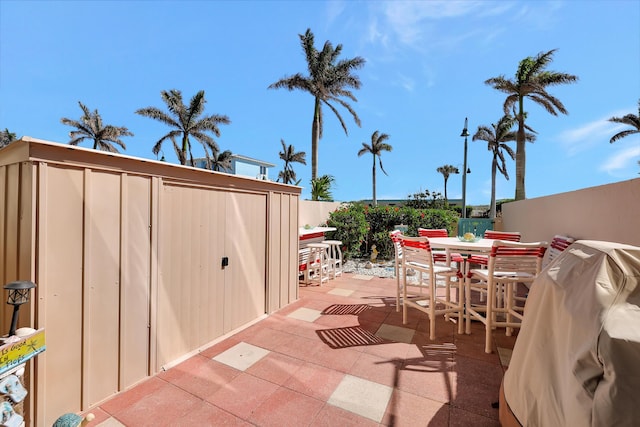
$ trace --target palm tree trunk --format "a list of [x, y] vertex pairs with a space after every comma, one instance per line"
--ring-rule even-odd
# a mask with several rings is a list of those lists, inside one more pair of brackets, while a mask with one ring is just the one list
[[375, 207], [377, 206], [376, 191], [376, 166], [375, 159], [376, 161], [376, 157], [374, 154], [373, 159], [372, 178], [373, 198], [373, 206]]
[[182, 145], [181, 150], [183, 155], [182, 156], [181, 163], [182, 165], [186, 165], [187, 158], [188, 142], [188, 137], [186, 133], [183, 136], [182, 141]]
[[444, 180], [444, 192], [445, 202], [445, 206], [448, 206], [447, 188], [447, 185], [448, 177], [445, 177]]
[[311, 179], [314, 180], [317, 178], [318, 150], [320, 130], [320, 100], [317, 96], [315, 99], [314, 114], [312, 126], [312, 138], [311, 149], [312, 153], [311, 168], [312, 168], [311, 175]]
[[492, 165], [491, 199], [490, 208], [490, 218], [495, 220], [496, 214], [496, 180], [497, 158], [495, 153], [494, 155]]
[[515, 200], [523, 200], [526, 198], [525, 191], [525, 162], [526, 164], [525, 145], [526, 142], [525, 137], [524, 117], [523, 104], [523, 97], [520, 97], [519, 102], [518, 127], [517, 135], [516, 158], [516, 183]]

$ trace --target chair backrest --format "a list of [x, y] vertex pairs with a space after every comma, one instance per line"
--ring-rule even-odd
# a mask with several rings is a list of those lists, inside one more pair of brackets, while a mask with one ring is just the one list
[[502, 231], [486, 230], [484, 233], [484, 238], [488, 239], [492, 239], [505, 241], [520, 242], [521, 238], [521, 234], [518, 232], [506, 232]]
[[537, 275], [541, 270], [542, 260], [546, 251], [548, 244], [547, 242], [537, 242], [525, 243], [509, 241], [497, 240], [493, 244], [489, 257], [489, 262], [488, 267], [491, 272], [523, 272]]
[[392, 240], [395, 252], [395, 257], [396, 263], [399, 263], [403, 253], [401, 240], [402, 241], [403, 236], [401, 231], [399, 230], [394, 230], [390, 232], [389, 231], [389, 235]]
[[401, 242], [403, 253], [403, 262], [410, 263], [417, 263], [429, 268], [433, 268], [433, 257], [429, 241], [427, 237], [416, 237], [402, 236]]
[[558, 256], [569, 246], [576, 240], [569, 236], [559, 235], [555, 235], [549, 245], [546, 258], [543, 261], [543, 267], [545, 267], [553, 261]]
[[418, 228], [418, 235], [422, 237], [436, 238], [443, 237], [448, 237], [448, 230], [446, 229], [432, 229]]

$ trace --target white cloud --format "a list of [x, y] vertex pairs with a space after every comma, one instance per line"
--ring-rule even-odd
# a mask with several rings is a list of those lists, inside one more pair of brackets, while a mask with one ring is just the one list
[[559, 143], [565, 148], [568, 155], [572, 156], [580, 152], [585, 151], [609, 141], [612, 136], [623, 129], [628, 129], [628, 126], [609, 122], [608, 119], [612, 117], [620, 117], [629, 113], [623, 110], [612, 112], [593, 121], [587, 123], [579, 127], [561, 132], [558, 136]]
[[621, 150], [611, 156], [601, 165], [599, 169], [610, 174], [615, 175], [615, 172], [625, 169], [637, 163], [637, 160], [640, 155], [640, 145], [636, 145]]
[[336, 21], [338, 17], [342, 14], [346, 6], [345, 2], [341, 1], [331, 1], [327, 3], [326, 13], [327, 15], [327, 23], [330, 24]]
[[403, 88], [408, 92], [413, 92], [415, 88], [415, 81], [411, 78], [401, 74], [400, 73], [396, 79], [395, 78], [394, 84], [395, 84]]

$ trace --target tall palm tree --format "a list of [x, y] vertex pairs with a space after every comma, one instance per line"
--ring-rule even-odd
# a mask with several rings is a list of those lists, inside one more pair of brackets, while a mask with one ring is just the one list
[[118, 149], [113, 145], [116, 144], [126, 151], [126, 144], [119, 138], [123, 136], [134, 136], [126, 127], [118, 127], [110, 125], [104, 125], [101, 117], [97, 109], [92, 112], [82, 103], [77, 102], [84, 113], [78, 121], [66, 118], [61, 118], [61, 123], [77, 129], [69, 132], [70, 139], [69, 144], [75, 146], [86, 139], [93, 141], [93, 149], [97, 149], [110, 152], [119, 153]]
[[333, 196], [331, 190], [331, 186], [335, 183], [335, 178], [330, 175], [323, 175], [319, 177], [311, 180], [311, 195], [313, 201], [333, 201]]
[[545, 53], [539, 53], [535, 58], [528, 57], [520, 61], [514, 80], [507, 79], [504, 75], [488, 79], [485, 83], [502, 92], [506, 93], [507, 97], [504, 103], [504, 110], [505, 116], [517, 103], [518, 109], [515, 115], [518, 122], [516, 153], [516, 181], [515, 200], [522, 200], [526, 198], [525, 187], [525, 167], [526, 163], [525, 144], [525, 124], [526, 114], [524, 110], [524, 98], [527, 97], [544, 108], [551, 114], [557, 116], [559, 112], [564, 114], [568, 113], [561, 101], [550, 94], [546, 91], [546, 87], [576, 82], [578, 78], [570, 74], [546, 70], [547, 65], [551, 62], [557, 49], [553, 49]]
[[305, 76], [299, 73], [284, 78], [272, 84], [267, 88], [272, 89], [286, 88], [290, 91], [297, 89], [307, 92], [314, 97], [314, 111], [313, 115], [311, 144], [312, 156], [312, 169], [311, 180], [316, 179], [318, 164], [318, 144], [323, 132], [323, 119], [322, 104], [326, 105], [336, 116], [340, 122], [344, 131], [348, 136], [348, 132], [345, 122], [333, 103], [339, 104], [351, 114], [356, 124], [360, 126], [360, 119], [350, 104], [340, 97], [345, 97], [357, 103], [357, 100], [349, 88], [359, 89], [361, 85], [359, 77], [351, 72], [364, 66], [365, 60], [360, 57], [338, 60], [339, 55], [342, 51], [342, 45], [339, 44], [335, 47], [327, 40], [321, 52], [314, 47], [314, 36], [309, 28], [304, 34], [299, 35], [307, 64], [309, 75]]
[[[183, 103], [181, 91], [173, 89], [169, 91], [161, 91], [161, 96], [168, 109], [168, 113], [154, 107], [148, 107], [136, 110], [137, 114], [157, 120], [164, 123], [173, 128], [155, 143], [152, 152], [157, 155], [161, 148], [164, 141], [171, 140], [181, 165], [187, 165], [187, 155], [193, 167], [193, 158], [190, 137], [192, 137], [203, 145], [206, 156], [209, 149], [213, 154], [220, 151], [216, 142], [207, 132], [213, 133], [216, 137], [220, 136], [219, 124], [230, 124], [230, 119], [225, 115], [218, 115], [202, 116], [206, 102], [205, 93], [202, 89], [192, 97], [188, 106]], [[181, 138], [181, 144], [176, 143], [175, 138]]]
[[458, 168], [454, 166], [450, 165], [444, 165], [437, 168], [437, 172], [441, 173], [443, 175], [444, 179], [444, 188], [445, 206], [448, 205], [447, 186], [448, 179], [451, 173], [452, 174], [458, 174], [460, 173]]
[[625, 124], [629, 126], [633, 129], [627, 129], [620, 132], [616, 134], [610, 139], [610, 144], [620, 139], [633, 134], [640, 133], [640, 99], [638, 102], [638, 116], [630, 113], [622, 117], [613, 117], [608, 120], [615, 123]]
[[0, 131], [0, 148], [4, 147], [12, 142], [17, 139], [17, 137], [15, 133], [9, 131], [6, 127], [4, 131]]
[[[486, 141], [488, 150], [493, 153], [491, 175], [492, 179], [491, 190], [490, 218], [496, 218], [496, 171], [498, 171], [508, 180], [509, 180], [504, 153], [505, 152], [510, 156], [512, 160], [515, 159], [515, 154], [512, 148], [505, 143], [517, 140], [517, 133], [511, 130], [517, 121], [515, 117], [509, 115], [505, 115], [495, 124], [491, 124], [491, 128], [483, 125], [479, 126], [472, 139], [474, 141], [479, 140]], [[534, 142], [536, 138], [534, 134], [529, 132], [525, 132], [525, 139], [530, 142]], [[525, 125], [526, 130], [534, 132], [532, 129]]]
[[211, 156], [208, 159], [210, 169], [214, 171], [227, 172], [231, 171], [232, 165], [231, 163], [232, 159], [232, 153], [229, 149], [221, 152], [213, 152]]
[[373, 207], [377, 206], [376, 191], [376, 157], [378, 158], [380, 167], [383, 173], [387, 174], [382, 165], [381, 156], [382, 151], [392, 152], [392, 146], [385, 142], [389, 139], [389, 135], [384, 133], [380, 134], [377, 129], [371, 136], [371, 144], [362, 143], [363, 148], [358, 151], [358, 156], [361, 156], [367, 153], [371, 153], [373, 156], [372, 175], [373, 197]]
[[279, 154], [280, 159], [284, 161], [284, 168], [278, 175], [278, 182], [282, 178], [282, 182], [286, 184], [295, 183], [297, 180], [296, 174], [291, 163], [300, 163], [306, 165], [306, 152], [296, 152], [293, 145], [286, 145], [284, 140], [281, 139], [282, 150]]

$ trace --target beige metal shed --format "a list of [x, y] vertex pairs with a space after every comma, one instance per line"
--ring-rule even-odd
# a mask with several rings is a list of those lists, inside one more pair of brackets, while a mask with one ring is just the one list
[[[27, 415], [30, 425], [50, 425], [62, 413], [83, 411], [213, 343], [219, 338], [297, 299], [297, 264], [299, 187], [81, 148], [25, 137], [0, 150], [0, 276], [4, 283], [25, 279], [35, 282], [30, 309], [22, 309], [19, 325], [46, 329], [46, 351], [29, 364]], [[10, 307], [1, 303], [2, 328], [8, 331]]]

